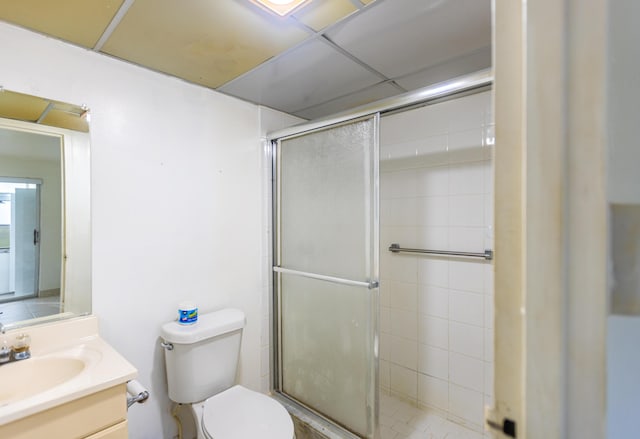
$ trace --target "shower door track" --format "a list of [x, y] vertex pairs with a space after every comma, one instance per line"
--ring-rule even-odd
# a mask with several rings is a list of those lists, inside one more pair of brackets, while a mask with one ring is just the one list
[[[277, 144], [281, 138], [299, 135], [360, 118], [377, 114], [386, 115], [477, 93], [490, 89], [494, 83], [491, 68], [480, 71], [429, 86], [404, 94], [369, 104], [326, 118], [308, 122], [273, 132], [268, 134], [266, 144], [271, 156], [272, 166], [272, 185], [271, 230], [273, 230], [271, 246], [272, 261], [278, 261], [279, 238], [276, 214], [279, 207], [277, 203]], [[299, 417], [323, 434], [333, 439], [356, 439], [360, 437], [281, 391], [282, 383], [281, 356], [279, 342], [282, 332], [279, 309], [280, 297], [279, 276], [274, 275], [290, 270], [272, 264], [268, 274], [273, 277], [270, 286], [270, 314], [271, 318], [270, 341], [270, 387], [274, 397], [284, 404], [291, 413]], [[327, 281], [343, 279], [302, 272], [298, 272], [294, 274], [317, 278], [322, 277]], [[376, 288], [372, 282], [347, 281], [371, 288]]]

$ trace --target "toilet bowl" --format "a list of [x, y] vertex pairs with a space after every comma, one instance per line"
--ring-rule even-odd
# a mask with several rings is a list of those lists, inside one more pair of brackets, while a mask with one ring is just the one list
[[265, 395], [234, 384], [240, 350], [241, 335], [245, 322], [245, 315], [241, 310], [225, 309], [216, 312], [201, 315], [195, 324], [183, 325], [175, 321], [167, 323], [161, 328], [162, 344], [165, 352], [168, 392], [170, 399], [176, 403], [190, 405], [196, 423], [198, 439], [295, 439], [292, 419], [284, 407], [275, 400]]
[[206, 400], [204, 402], [192, 404], [191, 406], [197, 428], [198, 439], [247, 439], [251, 438], [270, 439], [295, 439], [294, 429], [292, 420], [285, 408], [274, 399], [262, 394], [237, 385]]

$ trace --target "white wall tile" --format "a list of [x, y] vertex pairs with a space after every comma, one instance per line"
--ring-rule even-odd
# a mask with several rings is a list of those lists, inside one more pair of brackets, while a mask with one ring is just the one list
[[448, 410], [449, 404], [449, 394], [448, 383], [447, 381], [421, 374], [419, 374], [418, 377], [419, 395], [418, 399], [420, 403], [444, 410]]
[[452, 260], [449, 264], [449, 284], [450, 288], [462, 291], [469, 291], [481, 293], [484, 292], [485, 266], [491, 264], [477, 260]]
[[463, 387], [481, 392], [484, 392], [484, 376], [485, 378], [484, 361], [453, 352], [452, 351], [449, 355], [450, 381]]
[[494, 362], [494, 330], [492, 329], [486, 328], [484, 334], [485, 334], [484, 339], [484, 360], [488, 362]]
[[438, 135], [424, 138], [423, 140], [416, 145], [416, 156], [414, 160], [414, 165], [422, 168], [445, 165], [449, 162], [448, 143], [448, 135]]
[[[420, 218], [417, 216], [423, 214], [423, 211], [418, 212], [419, 207], [416, 203], [414, 198], [394, 198], [387, 201], [391, 209], [388, 212], [388, 220], [386, 225], [395, 226], [412, 226], [419, 225]], [[485, 207], [482, 204], [482, 209]], [[482, 210], [481, 213], [483, 215]]]
[[380, 199], [385, 200], [393, 198], [409, 198], [417, 196], [417, 171], [413, 169], [412, 169], [393, 172], [385, 172], [380, 174]]
[[414, 370], [410, 370], [401, 366], [390, 364], [390, 389], [416, 401], [417, 397], [417, 372]]
[[478, 227], [451, 227], [448, 229], [449, 239], [449, 249], [453, 251], [483, 252], [485, 248], [485, 236], [486, 232], [484, 228]]
[[389, 281], [388, 284], [390, 299], [390, 306], [393, 308], [404, 309], [415, 313], [415, 311], [418, 305], [418, 294], [417, 296], [418, 285], [414, 283], [394, 281]]
[[454, 321], [482, 327], [484, 322], [484, 302], [485, 296], [479, 293], [473, 293], [451, 290], [449, 294], [449, 318]]
[[[381, 373], [381, 382], [408, 398], [414, 399], [417, 378], [417, 395], [419, 402], [448, 412], [452, 419], [482, 430], [484, 392], [492, 392], [493, 372], [493, 316], [493, 283], [492, 264], [480, 261], [422, 255], [418, 256], [390, 254], [386, 248], [393, 242], [405, 247], [480, 252], [493, 246], [493, 165], [491, 161], [493, 128], [486, 121], [491, 115], [490, 93], [483, 93], [384, 118], [381, 127], [382, 155], [392, 159], [381, 162], [381, 213], [385, 216], [381, 234], [381, 321], [390, 332], [381, 335]], [[411, 313], [418, 316], [414, 322]]]
[[380, 384], [384, 389], [389, 389], [390, 385], [390, 371], [389, 362], [381, 359], [379, 363], [379, 372]]
[[486, 227], [493, 227], [494, 223], [494, 200], [492, 194], [484, 194], [484, 206], [483, 210], [484, 214], [483, 222]]
[[416, 248], [442, 250], [446, 250], [450, 248], [449, 243], [449, 228], [444, 226], [432, 226], [428, 227], [417, 227], [416, 232]]
[[487, 328], [493, 328], [494, 324], [494, 296], [491, 294], [484, 294], [484, 326]]
[[380, 305], [381, 309], [383, 307], [389, 307], [389, 289], [387, 285], [387, 280], [382, 278], [381, 278], [379, 282]]
[[[484, 227], [485, 219], [485, 195], [479, 194], [474, 195], [458, 195], [449, 197], [449, 226], [476, 227]], [[418, 211], [422, 214], [422, 209]]]
[[449, 409], [452, 414], [469, 422], [477, 426], [483, 426], [484, 411], [484, 398], [482, 393], [467, 389], [450, 383], [449, 388]]
[[384, 360], [388, 360], [390, 357], [390, 343], [389, 339], [390, 335], [391, 334], [383, 332], [379, 334], [379, 350], [380, 358]]
[[494, 395], [494, 362], [484, 362], [484, 391], [485, 395]]
[[388, 280], [392, 280], [408, 282], [417, 282], [417, 278], [418, 262], [416, 257], [412, 255], [402, 254], [390, 254], [386, 253], [387, 271], [385, 271], [385, 278]]
[[418, 333], [417, 314], [414, 309], [410, 311], [390, 308], [390, 314], [391, 334], [400, 337], [412, 340], [418, 340]]
[[380, 331], [386, 333], [391, 333], [390, 312], [390, 308], [385, 306], [381, 306], [380, 309], [380, 321], [379, 323], [380, 327]]
[[380, 251], [387, 256], [393, 256], [389, 254], [388, 247], [394, 243], [399, 243], [403, 246], [407, 247], [410, 245], [417, 245], [419, 228], [411, 226], [395, 226], [388, 225], [381, 227], [380, 236]]
[[495, 126], [492, 124], [484, 126], [484, 137], [483, 141], [484, 155], [484, 160], [493, 160], [493, 152], [495, 148]]
[[442, 318], [427, 316], [421, 316], [420, 319], [418, 341], [421, 343], [444, 349], [449, 349], [449, 327], [448, 320]]
[[482, 94], [469, 95], [467, 99], [458, 99], [446, 102], [451, 105], [447, 110], [451, 116], [449, 119], [449, 131], [457, 131], [480, 127], [484, 125], [486, 109], [487, 96]]
[[485, 159], [482, 163], [483, 175], [483, 189], [485, 194], [493, 194], [493, 186], [494, 178], [492, 162], [493, 161]]
[[[447, 226], [449, 223], [449, 216], [450, 206], [449, 197], [445, 196], [430, 196], [428, 197], [423, 197], [413, 200], [412, 201], [417, 217], [414, 222], [417, 226]], [[464, 207], [456, 205], [457, 210], [463, 210]], [[479, 215], [483, 216], [483, 211], [481, 210]]]
[[464, 354], [479, 359], [484, 359], [484, 332], [483, 328], [450, 321], [449, 326], [449, 347], [451, 351]]
[[475, 162], [484, 160], [484, 153], [482, 145], [484, 134], [482, 128], [471, 129], [471, 130], [455, 132], [450, 133], [448, 139], [448, 157], [450, 163]]
[[439, 257], [424, 256], [419, 259], [417, 264], [418, 274], [418, 282], [421, 284], [445, 287], [449, 287], [449, 260]]
[[418, 360], [418, 343], [414, 340], [409, 340], [399, 337], [392, 336], [389, 337], [390, 343], [390, 354], [389, 361], [394, 364], [400, 365], [408, 369], [417, 370]]
[[416, 171], [416, 196], [445, 196], [449, 194], [449, 166], [436, 166], [432, 167], [422, 168]]
[[491, 264], [484, 264], [484, 290], [486, 294], [493, 295], [494, 289], [494, 266], [491, 262]]
[[454, 163], [449, 166], [449, 195], [480, 194], [485, 193], [484, 185], [485, 177], [485, 163], [481, 161], [477, 162]]
[[420, 284], [419, 286], [418, 307], [420, 314], [443, 318], [447, 319], [449, 316], [449, 291], [448, 289], [436, 286]]
[[418, 348], [419, 352], [418, 359], [418, 370], [420, 373], [445, 380], [449, 380], [449, 350], [437, 348], [423, 344], [419, 344]]

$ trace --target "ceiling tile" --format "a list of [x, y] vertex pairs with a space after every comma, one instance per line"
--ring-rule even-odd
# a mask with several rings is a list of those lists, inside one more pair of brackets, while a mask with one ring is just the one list
[[0, 0], [0, 19], [89, 48], [93, 47], [101, 36], [122, 4], [124, 0], [67, 0], [63, 1], [41, 0]]
[[187, 8], [183, 1], [167, 0], [136, 0], [104, 46], [103, 51], [120, 58], [214, 88], [251, 69], [284, 50], [304, 40], [309, 35], [286, 20], [268, 13], [249, 1], [231, 1], [189, 0]]
[[442, 63], [403, 77], [394, 80], [405, 89], [412, 90], [448, 80], [456, 77], [486, 69], [491, 67], [492, 61], [491, 47], [486, 47], [472, 53], [451, 59]]
[[20, 93], [13, 92], [4, 89], [0, 93], [0, 117], [11, 119], [36, 122], [47, 107], [49, 103], [47, 100], [37, 97]]
[[296, 115], [309, 119], [315, 119], [331, 115], [363, 105], [368, 104], [386, 98], [397, 95], [401, 92], [398, 88], [388, 83], [381, 83], [352, 94], [309, 108], [297, 112]]
[[296, 114], [296, 110], [307, 108], [346, 94], [360, 90], [379, 81], [379, 77], [332, 48], [328, 44], [316, 39], [305, 43], [299, 47], [257, 68], [245, 75], [220, 88], [220, 91], [260, 104], [292, 114]]
[[317, 0], [302, 8], [300, 11], [293, 14], [295, 18], [316, 31], [320, 31], [326, 27], [335, 23], [350, 14], [358, 10], [349, 0], [327, 0], [321, 1]]
[[407, 75], [440, 63], [453, 57], [469, 53], [491, 44], [491, 0], [379, 0], [366, 8], [357, 16], [329, 30], [326, 36], [358, 58], [390, 78]]

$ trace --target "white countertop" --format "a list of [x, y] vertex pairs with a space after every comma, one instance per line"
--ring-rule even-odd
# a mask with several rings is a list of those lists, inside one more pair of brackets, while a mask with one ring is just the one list
[[[9, 331], [2, 336], [10, 340], [18, 334], [23, 333], [29, 334], [32, 340], [31, 351], [33, 358], [0, 366], [0, 395], [2, 395], [2, 385], [17, 387], [11, 380], [13, 375], [18, 380], [25, 380], [18, 368], [21, 363], [31, 372], [39, 363], [59, 359], [76, 359], [84, 362], [84, 368], [68, 380], [45, 390], [16, 397], [0, 397], [0, 426], [16, 420], [126, 382], [137, 377], [137, 370], [98, 335], [96, 316], [88, 316], [42, 325]], [[26, 363], [32, 361], [31, 365]]]

